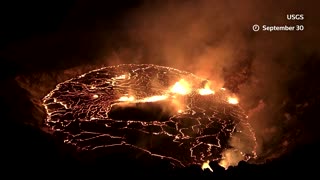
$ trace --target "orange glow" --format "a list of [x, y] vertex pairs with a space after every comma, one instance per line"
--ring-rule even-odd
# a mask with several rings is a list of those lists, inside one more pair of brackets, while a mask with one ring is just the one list
[[121, 75], [116, 77], [114, 78], [116, 79], [126, 79], [126, 75]]
[[214, 91], [210, 89], [200, 89], [199, 92], [200, 95], [207, 95], [214, 94]]
[[228, 164], [227, 160], [224, 160], [224, 159], [220, 161], [219, 164], [220, 166], [226, 169], [228, 169], [229, 164]]
[[136, 99], [132, 96], [128, 97], [127, 96], [123, 96], [119, 98], [118, 101], [129, 101], [130, 102], [135, 100]]
[[209, 159], [208, 161], [204, 162], [201, 168], [203, 169], [201, 170], [209, 169], [212, 173], [213, 171], [209, 164], [210, 163]]
[[231, 104], [238, 104], [239, 102], [238, 98], [234, 97], [228, 97], [228, 103]]
[[173, 93], [184, 95], [189, 94], [191, 92], [191, 88], [189, 83], [183, 79], [181, 79], [181, 80], [175, 83], [170, 90]]
[[199, 90], [199, 94], [202, 95], [208, 95], [216, 93], [214, 91], [210, 89], [209, 84], [206, 84], [204, 88], [200, 89]]
[[144, 99], [140, 100], [143, 102], [152, 102], [164, 100], [168, 98], [168, 96], [162, 95], [158, 96], [154, 96], [148, 97]]
[[234, 166], [238, 165], [238, 161], [239, 163], [244, 158], [242, 153], [240, 152], [235, 151], [231, 150], [226, 150], [220, 155], [222, 155], [222, 159], [221, 160], [218, 164], [222, 167], [227, 170], [230, 166]]

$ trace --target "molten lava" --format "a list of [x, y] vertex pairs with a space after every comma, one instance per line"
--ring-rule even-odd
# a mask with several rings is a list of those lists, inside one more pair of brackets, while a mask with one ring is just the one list
[[158, 96], [153, 96], [145, 98], [140, 101], [145, 102], [153, 102], [160, 101], [164, 100], [168, 98], [168, 96], [164, 95], [160, 95]]
[[133, 101], [136, 99], [132, 96], [128, 96], [130, 97], [125, 96], [121, 96], [123, 97], [120, 97], [118, 101], [130, 101], [128, 102]]
[[208, 95], [216, 93], [214, 91], [210, 89], [209, 84], [206, 84], [204, 88], [200, 89], [199, 90], [199, 94], [202, 95]]
[[239, 103], [238, 98], [234, 97], [228, 97], [228, 102], [231, 104], [238, 104]]
[[[235, 149], [244, 161], [255, 157], [255, 151], [256, 143], [254, 134], [247, 120], [247, 116], [238, 104], [238, 100], [225, 89], [212, 90], [207, 82], [204, 86], [203, 84], [206, 80], [198, 77], [190, 73], [167, 67], [143, 64], [139, 65], [123, 65], [106, 67], [88, 72], [80, 76], [58, 84], [42, 101], [47, 113], [46, 124], [66, 143], [77, 147], [81, 151], [94, 151], [100, 149], [108, 149], [109, 153], [126, 149], [133, 153], [144, 153], [150, 156], [168, 160], [176, 166], [186, 166], [196, 164], [211, 170], [208, 161], [217, 161], [228, 164], [230, 160], [224, 157], [224, 151], [231, 149]], [[242, 152], [229, 144], [230, 140], [236, 136], [240, 137], [241, 142], [245, 142], [246, 152]]]
[[184, 95], [189, 94], [191, 92], [191, 88], [189, 83], [183, 79], [180, 80], [174, 84], [170, 90], [173, 93]]
[[212, 173], [213, 171], [209, 164], [210, 163], [209, 159], [208, 161], [204, 162], [202, 166], [201, 165], [202, 170], [209, 169]]

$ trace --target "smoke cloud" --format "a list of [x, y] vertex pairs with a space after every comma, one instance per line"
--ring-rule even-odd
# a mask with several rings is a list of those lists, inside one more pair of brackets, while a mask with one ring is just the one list
[[[258, 147], [258, 156], [266, 157], [275, 155], [273, 150], [279, 145], [283, 147], [288, 145], [288, 141], [281, 140], [285, 136], [283, 129], [296, 123], [292, 115], [282, 109], [290, 99], [288, 85], [303, 74], [301, 67], [320, 50], [316, 40], [320, 38], [318, 33], [319, 22], [316, 13], [313, 9], [315, 5], [311, 3], [294, 0], [264, 2], [249, 0], [238, 2], [228, 0], [222, 1], [208, 0], [190, 1], [192, 0], [182, 1], [158, 0], [160, 1], [145, 1], [139, 7], [129, 11], [122, 22], [121, 32], [126, 42], [121, 42], [110, 50], [110, 45], [105, 45], [106, 54], [100, 54], [100, 58], [91, 62], [96, 64], [113, 65], [124, 63], [149, 63], [168, 66], [188, 71], [212, 81], [212, 86], [218, 88], [224, 86], [236, 93], [240, 99], [240, 104], [248, 113], [250, 121], [257, 135]], [[306, 28], [301, 32], [253, 32], [251, 27], [255, 24], [278, 25], [293, 25], [300, 24]], [[304, 21], [287, 21], [286, 14], [304, 14]], [[111, 36], [106, 34], [100, 36]]]
[[[199, 1], [147, 1], [139, 8], [129, 13], [128, 21], [124, 22], [130, 42], [134, 45], [135, 49], [121, 49], [114, 51], [121, 63], [151, 63], [169, 66], [192, 72], [202, 77], [212, 80], [214, 87], [227, 87], [235, 92], [240, 98], [240, 103], [249, 114], [249, 119], [257, 135], [258, 147], [258, 155], [264, 157], [275, 156], [275, 147], [286, 148], [289, 140], [283, 140], [284, 133], [283, 129], [296, 122], [287, 121], [283, 108], [289, 97], [288, 84], [301, 75], [301, 68], [306, 62], [309, 56], [319, 51], [315, 39], [319, 38], [316, 27], [318, 23], [313, 19], [316, 15], [312, 8], [313, 4], [305, 2], [293, 1], [271, 2], [243, 1], [237, 3], [233, 1], [222, 1], [203, 0]], [[293, 25], [300, 24], [306, 28], [301, 32], [253, 32], [251, 27], [255, 24], [264, 25]], [[288, 21], [286, 14], [304, 14], [304, 21]]]

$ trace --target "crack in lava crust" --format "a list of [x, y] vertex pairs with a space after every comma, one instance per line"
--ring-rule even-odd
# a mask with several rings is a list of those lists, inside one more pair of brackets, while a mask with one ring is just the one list
[[[231, 104], [227, 102], [228, 91], [224, 89], [219, 90], [214, 94], [202, 96], [197, 93], [196, 89], [201, 88], [206, 80], [198, 77], [190, 73], [167, 67], [147, 64], [126, 64], [117, 66], [111, 66], [91, 71], [82, 75], [59, 84], [42, 100], [47, 113], [46, 124], [54, 130], [56, 135], [63, 138], [65, 143], [74, 145], [81, 151], [91, 151], [103, 148], [109, 153], [126, 148], [133, 152], [141, 151], [155, 157], [168, 160], [176, 166], [187, 166], [193, 164], [201, 164], [207, 160], [218, 161], [223, 158], [221, 154], [224, 150], [231, 149], [230, 140], [236, 133], [240, 140], [249, 144], [248, 148], [252, 151], [239, 153], [247, 160], [255, 156], [255, 136], [247, 120], [246, 115], [239, 105]], [[113, 107], [121, 106], [121, 103], [130, 104], [136, 107], [135, 100], [143, 99], [148, 97], [168, 95], [168, 89], [181, 78], [192, 84], [192, 89], [191, 93], [179, 96], [179, 102], [184, 105], [182, 110], [176, 111], [170, 108], [166, 118], [158, 119], [154, 116], [141, 120], [134, 118], [130, 119], [130, 113], [124, 110], [117, 114], [126, 114], [129, 116], [123, 119], [110, 116]], [[130, 102], [122, 102], [118, 100], [125, 96], [135, 96]], [[161, 105], [160, 108], [170, 107], [170, 101]], [[176, 98], [176, 95], [169, 92], [170, 98]]]

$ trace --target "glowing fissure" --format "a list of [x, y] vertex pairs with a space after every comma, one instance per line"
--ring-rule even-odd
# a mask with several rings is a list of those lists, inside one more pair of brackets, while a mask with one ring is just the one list
[[208, 161], [204, 162], [201, 167], [203, 169], [201, 170], [209, 169], [212, 173], [213, 171], [209, 164], [210, 163], [209, 159]]
[[[167, 67], [144, 64], [129, 64], [125, 65], [112, 66], [94, 70], [59, 84], [48, 95], [43, 98], [43, 104], [47, 113], [46, 124], [62, 137], [65, 143], [74, 145], [83, 151], [92, 151], [96, 149], [115, 147], [123, 148], [127, 147], [134, 148], [155, 157], [168, 160], [177, 166], [185, 166], [193, 164], [202, 165], [202, 168], [210, 168], [207, 161], [219, 161], [222, 166], [228, 163], [223, 154], [227, 150], [236, 148], [230, 146], [229, 140], [238, 133], [246, 144], [246, 148], [252, 150], [245, 152], [238, 150], [245, 161], [255, 156], [256, 139], [248, 121], [246, 115], [238, 104], [238, 98], [231, 96], [225, 88], [214, 90], [207, 84], [203, 85], [204, 80], [190, 73]], [[128, 119], [117, 119], [109, 117], [111, 109], [122, 103], [148, 103], [168, 101], [173, 108], [162, 107], [171, 112], [169, 117], [161, 121], [157, 120], [130, 120], [130, 113]]]

